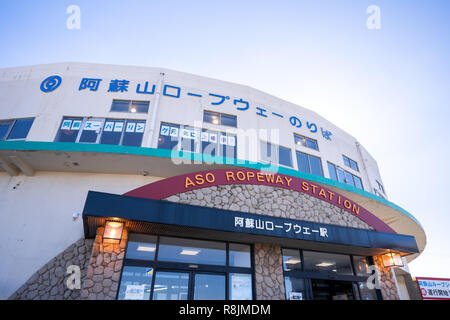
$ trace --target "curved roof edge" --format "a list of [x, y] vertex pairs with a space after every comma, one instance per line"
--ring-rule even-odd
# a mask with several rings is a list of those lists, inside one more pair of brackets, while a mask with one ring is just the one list
[[[12, 150], [35, 151], [41, 150], [56, 151], [65, 151], [84, 152], [107, 153], [125, 154], [141, 156], [148, 156], [164, 158], [172, 158], [229, 165], [267, 171], [276, 172], [300, 178], [346, 191], [363, 197], [368, 200], [371, 200], [395, 210], [417, 225], [425, 236], [425, 230], [418, 220], [411, 214], [407, 211], [399, 206], [387, 200], [361, 189], [323, 177], [301, 172], [294, 169], [272, 165], [231, 158], [212, 156], [208, 156], [198, 153], [175, 151], [164, 149], [97, 144], [54, 142], [26, 141], [0, 141], [0, 150]], [[424, 250], [426, 242], [426, 236], [425, 243], [420, 251]]]

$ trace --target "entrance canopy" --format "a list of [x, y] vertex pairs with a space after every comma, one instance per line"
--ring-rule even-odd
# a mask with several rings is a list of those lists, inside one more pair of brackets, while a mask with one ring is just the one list
[[207, 238], [211, 239], [252, 243], [269, 243], [296, 248], [361, 255], [376, 255], [394, 251], [404, 255], [413, 254], [419, 252], [416, 242], [413, 236], [387, 232], [366, 230], [312, 222], [275, 217], [206, 207], [196, 206], [142, 198], [89, 191], [83, 211], [84, 229], [86, 238], [95, 237], [97, 227], [104, 225], [105, 221], [114, 219], [125, 223], [125, 227], [131, 232], [144, 233], [152, 233]]

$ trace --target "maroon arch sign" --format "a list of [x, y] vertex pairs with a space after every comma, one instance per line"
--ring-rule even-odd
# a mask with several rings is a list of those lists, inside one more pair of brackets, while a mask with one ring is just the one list
[[260, 185], [283, 188], [306, 194], [329, 203], [342, 209], [355, 216], [378, 231], [396, 233], [393, 229], [377, 217], [355, 202], [344, 196], [325, 187], [318, 185], [306, 180], [282, 174], [265, 172], [253, 169], [222, 169], [197, 172], [172, 177], [148, 184], [125, 193], [124, 195], [149, 199], [160, 200], [171, 196], [177, 194], [208, 187], [224, 185], [238, 185], [243, 184]]

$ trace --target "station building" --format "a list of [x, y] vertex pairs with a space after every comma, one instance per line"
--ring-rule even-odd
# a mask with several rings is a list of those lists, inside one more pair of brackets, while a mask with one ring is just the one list
[[[0, 213], [2, 222], [0, 236], [0, 299], [126, 299], [157, 300], [176, 299], [259, 300], [264, 299], [321, 300], [414, 299], [419, 296], [408, 272], [408, 264], [425, 249], [426, 235], [420, 224], [412, 215], [389, 200], [376, 161], [356, 139], [315, 112], [246, 86], [165, 69], [80, 63], [58, 63], [45, 65], [0, 69]], [[378, 277], [371, 277], [376, 267]]]

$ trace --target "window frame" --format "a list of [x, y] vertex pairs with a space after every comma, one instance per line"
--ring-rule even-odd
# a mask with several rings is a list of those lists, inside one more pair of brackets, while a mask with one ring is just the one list
[[[176, 152], [190, 152], [202, 154], [204, 156], [209, 157], [213, 155], [203, 153], [204, 146], [203, 145], [204, 142], [201, 137], [204, 132], [215, 134], [217, 135], [216, 148], [216, 153], [213, 157], [225, 157], [235, 159], [237, 159], [237, 134], [230, 132], [223, 131], [219, 131], [207, 128], [202, 128], [194, 127], [190, 125], [185, 125], [172, 123], [168, 122], [160, 121], [157, 144], [157, 149], [171, 150], [175, 150], [173, 149], [164, 148], [160, 147], [159, 140], [161, 136], [161, 130], [162, 126], [173, 127], [177, 127], [179, 131], [177, 137], [176, 144], [172, 147], [176, 147]], [[197, 138], [193, 139], [194, 143], [194, 151], [187, 150], [183, 150], [181, 142], [183, 138], [182, 135], [182, 130], [185, 129], [192, 130], [196, 132]], [[229, 155], [224, 153], [224, 149], [228, 150], [228, 146], [229, 147], [234, 149], [234, 157], [227, 156]], [[227, 144], [222, 144], [220, 141], [220, 137], [225, 135], [227, 138]], [[230, 137], [234, 138], [234, 146], [229, 145], [228, 142]], [[165, 136], [171, 139], [170, 133], [169, 131], [169, 135]], [[206, 143], [210, 144], [213, 142], [209, 141]], [[209, 158], [204, 158], [205, 160], [209, 160]]]
[[[322, 160], [321, 157], [314, 155], [309, 154], [302, 151], [296, 150], [297, 168], [298, 171], [303, 172], [305, 171], [303, 171], [299, 170], [299, 160], [298, 153], [300, 153], [306, 155], [308, 160], [309, 172], [305, 172], [306, 173], [318, 176], [324, 177], [324, 173]], [[320, 163], [321, 175], [317, 175], [313, 173], [312, 174], [311, 165], [310, 157], [313, 157], [319, 160]]]
[[[28, 135], [34, 123], [34, 121], [36, 117], [26, 117], [22, 118], [4, 119], [2, 119], [0, 121], [1, 122], [11, 122], [5, 134], [5, 138], [4, 139], [0, 139], [0, 141], [23, 141], [27, 140]], [[24, 120], [28, 120], [31, 119], [33, 120], [32, 123], [29, 128], [25, 137], [23, 138], [9, 139], [9, 137], [15, 126], [17, 122], [17, 121]]]
[[[294, 169], [294, 166], [292, 154], [292, 149], [288, 147], [287, 147], [264, 140], [259, 140], [259, 146], [258, 144], [259, 152], [259, 161], [265, 163], [272, 165], [275, 164], [275, 165], [284, 167]], [[263, 150], [261, 144], [264, 143], [266, 144], [265, 152], [266, 151], [265, 157], [267, 157], [267, 151], [269, 150], [268, 146], [271, 145], [276, 146], [277, 153], [276, 158], [276, 162], [274, 162], [270, 160], [270, 156], [269, 159], [263, 159], [262, 154]], [[287, 165], [283, 164], [280, 163], [280, 148], [285, 148], [283, 149], [289, 150], [290, 160], [291, 165]], [[270, 149], [272, 153], [272, 146]]]
[[[145, 126], [144, 130], [142, 133], [142, 139], [145, 134], [145, 130], [147, 130], [147, 121], [144, 119], [111, 118], [105, 117], [90, 117], [68, 116], [63, 116], [56, 133], [54, 140], [54, 142], [61, 142], [57, 140], [63, 123], [67, 118], [81, 120], [81, 124], [76, 137], [75, 141], [65, 143], [79, 143], [98, 144], [102, 144], [101, 141], [104, 131], [105, 124], [108, 122], [117, 122], [122, 121], [124, 124], [119, 142], [119, 144], [103, 144], [105, 145], [130, 146], [128, 145], [123, 145], [124, 137], [126, 133], [126, 129], [128, 122], [143, 123]], [[100, 131], [97, 135], [95, 142], [80, 142], [81, 137], [84, 130], [84, 127], [87, 121], [100, 121], [101, 123]], [[142, 140], [139, 147], [142, 147], [143, 140]]]
[[[246, 274], [250, 275], [252, 283], [252, 300], [256, 300], [256, 294], [254, 250], [254, 245], [249, 243], [230, 241], [224, 241], [201, 238], [174, 236], [162, 234], [136, 233], [132, 234], [157, 236], [155, 254], [153, 260], [135, 259], [126, 259], [129, 242], [127, 242], [120, 279], [118, 283], [118, 289], [116, 295], [116, 300], [118, 300], [123, 273], [123, 268], [128, 266], [153, 268], [154, 274], [151, 281], [150, 294], [149, 300], [153, 300], [153, 296], [155, 279], [155, 275], [158, 271], [181, 272], [190, 273], [188, 293], [188, 297], [193, 294], [193, 275], [201, 273], [205, 273], [224, 274], [226, 278], [225, 295], [225, 300], [230, 300], [230, 292], [229, 283], [231, 279], [231, 274]], [[184, 239], [200, 240], [212, 242], [225, 243], [225, 249], [226, 261], [225, 265], [214, 265], [182, 262], [158, 261], [160, 236], [173, 238]], [[229, 245], [234, 244], [248, 245], [250, 248], [250, 267], [238, 267], [230, 266], [229, 258], [230, 254]]]
[[[329, 179], [346, 184], [358, 189], [365, 190], [364, 187], [363, 181], [361, 177], [341, 168], [341, 167], [338, 166], [328, 161], [327, 160], [327, 165], [329, 177]], [[350, 184], [346, 182], [339, 179], [340, 175], [339, 174], [339, 170], [343, 172], [344, 175], [344, 179], [347, 180], [345, 176], [346, 174], [351, 175], [353, 183], [354, 184]], [[330, 169], [330, 166], [334, 168], [335, 172], [336, 172], [337, 180], [333, 179], [329, 169]], [[354, 181], [356, 176], [356, 178], [358, 178], [361, 183], [361, 188], [357, 187]]]
[[[306, 250], [298, 248], [281, 246], [282, 262], [283, 260], [283, 250], [296, 250], [299, 254], [301, 262], [301, 269], [294, 269], [286, 270], [283, 266], [283, 277], [303, 279], [305, 288], [304, 300], [312, 300], [312, 292], [311, 279], [335, 280], [340, 281], [347, 281], [354, 284], [360, 282], [366, 282], [371, 275], [363, 276], [358, 275], [355, 268], [354, 256], [361, 256], [363, 255], [343, 254], [345, 253], [310, 250]], [[331, 273], [322, 273], [309, 271], [305, 271], [305, 266], [304, 251], [319, 253], [344, 255], [349, 257], [352, 271], [352, 275], [347, 275]], [[374, 265], [372, 256], [363, 256], [368, 260], [369, 265]], [[360, 301], [362, 296], [358, 286], [357, 285], [357, 291], [353, 293], [357, 295]], [[379, 289], [375, 289], [378, 300], [381, 300], [381, 293]], [[288, 291], [285, 289], [285, 298], [288, 299]]]
[[[203, 117], [202, 121], [207, 124], [217, 126], [224, 126], [232, 128], [236, 128], [238, 127], [237, 122], [237, 115], [230, 114], [224, 113], [219, 112], [210, 110], [203, 110]], [[211, 122], [206, 122], [205, 119], [205, 113], [209, 113], [217, 115], [219, 119], [219, 123], [217, 124], [215, 124]], [[224, 124], [222, 120], [223, 116], [233, 117], [235, 120], [235, 126]]]
[[380, 190], [383, 195], [384, 195], [386, 194], [384, 188], [383, 184], [381, 184], [376, 178], [375, 182], [376, 181], [379, 192]]
[[[319, 148], [318, 141], [316, 140], [300, 134], [294, 133], [293, 132], [294, 138], [294, 143], [296, 146], [297, 147], [302, 147], [306, 148], [320, 152]], [[313, 142], [317, 148], [317, 149], [309, 147], [308, 144], [308, 140], [313, 141]], [[296, 138], [303, 138], [305, 142], [305, 144], [301, 144], [299, 145], [296, 140], [298, 139]]]
[[[109, 109], [109, 112], [127, 113], [136, 114], [147, 114], [149, 113], [151, 101], [143, 100], [137, 100], [119, 99], [113, 99], [111, 103], [111, 105]], [[148, 107], [146, 111], [144, 112], [139, 112], [137, 111], [133, 112], [132, 113], [131, 108], [134, 102], [143, 102], [148, 103]], [[128, 111], [122, 111], [112, 110], [112, 106], [113, 106], [115, 101], [124, 101], [128, 102]]]
[[[355, 171], [360, 172], [359, 169], [358, 163], [352, 159], [348, 157], [343, 154], [342, 155], [344, 164], [348, 167]], [[346, 163], [346, 159], [347, 160], [349, 164]], [[351, 165], [354, 164], [355, 168]]]

